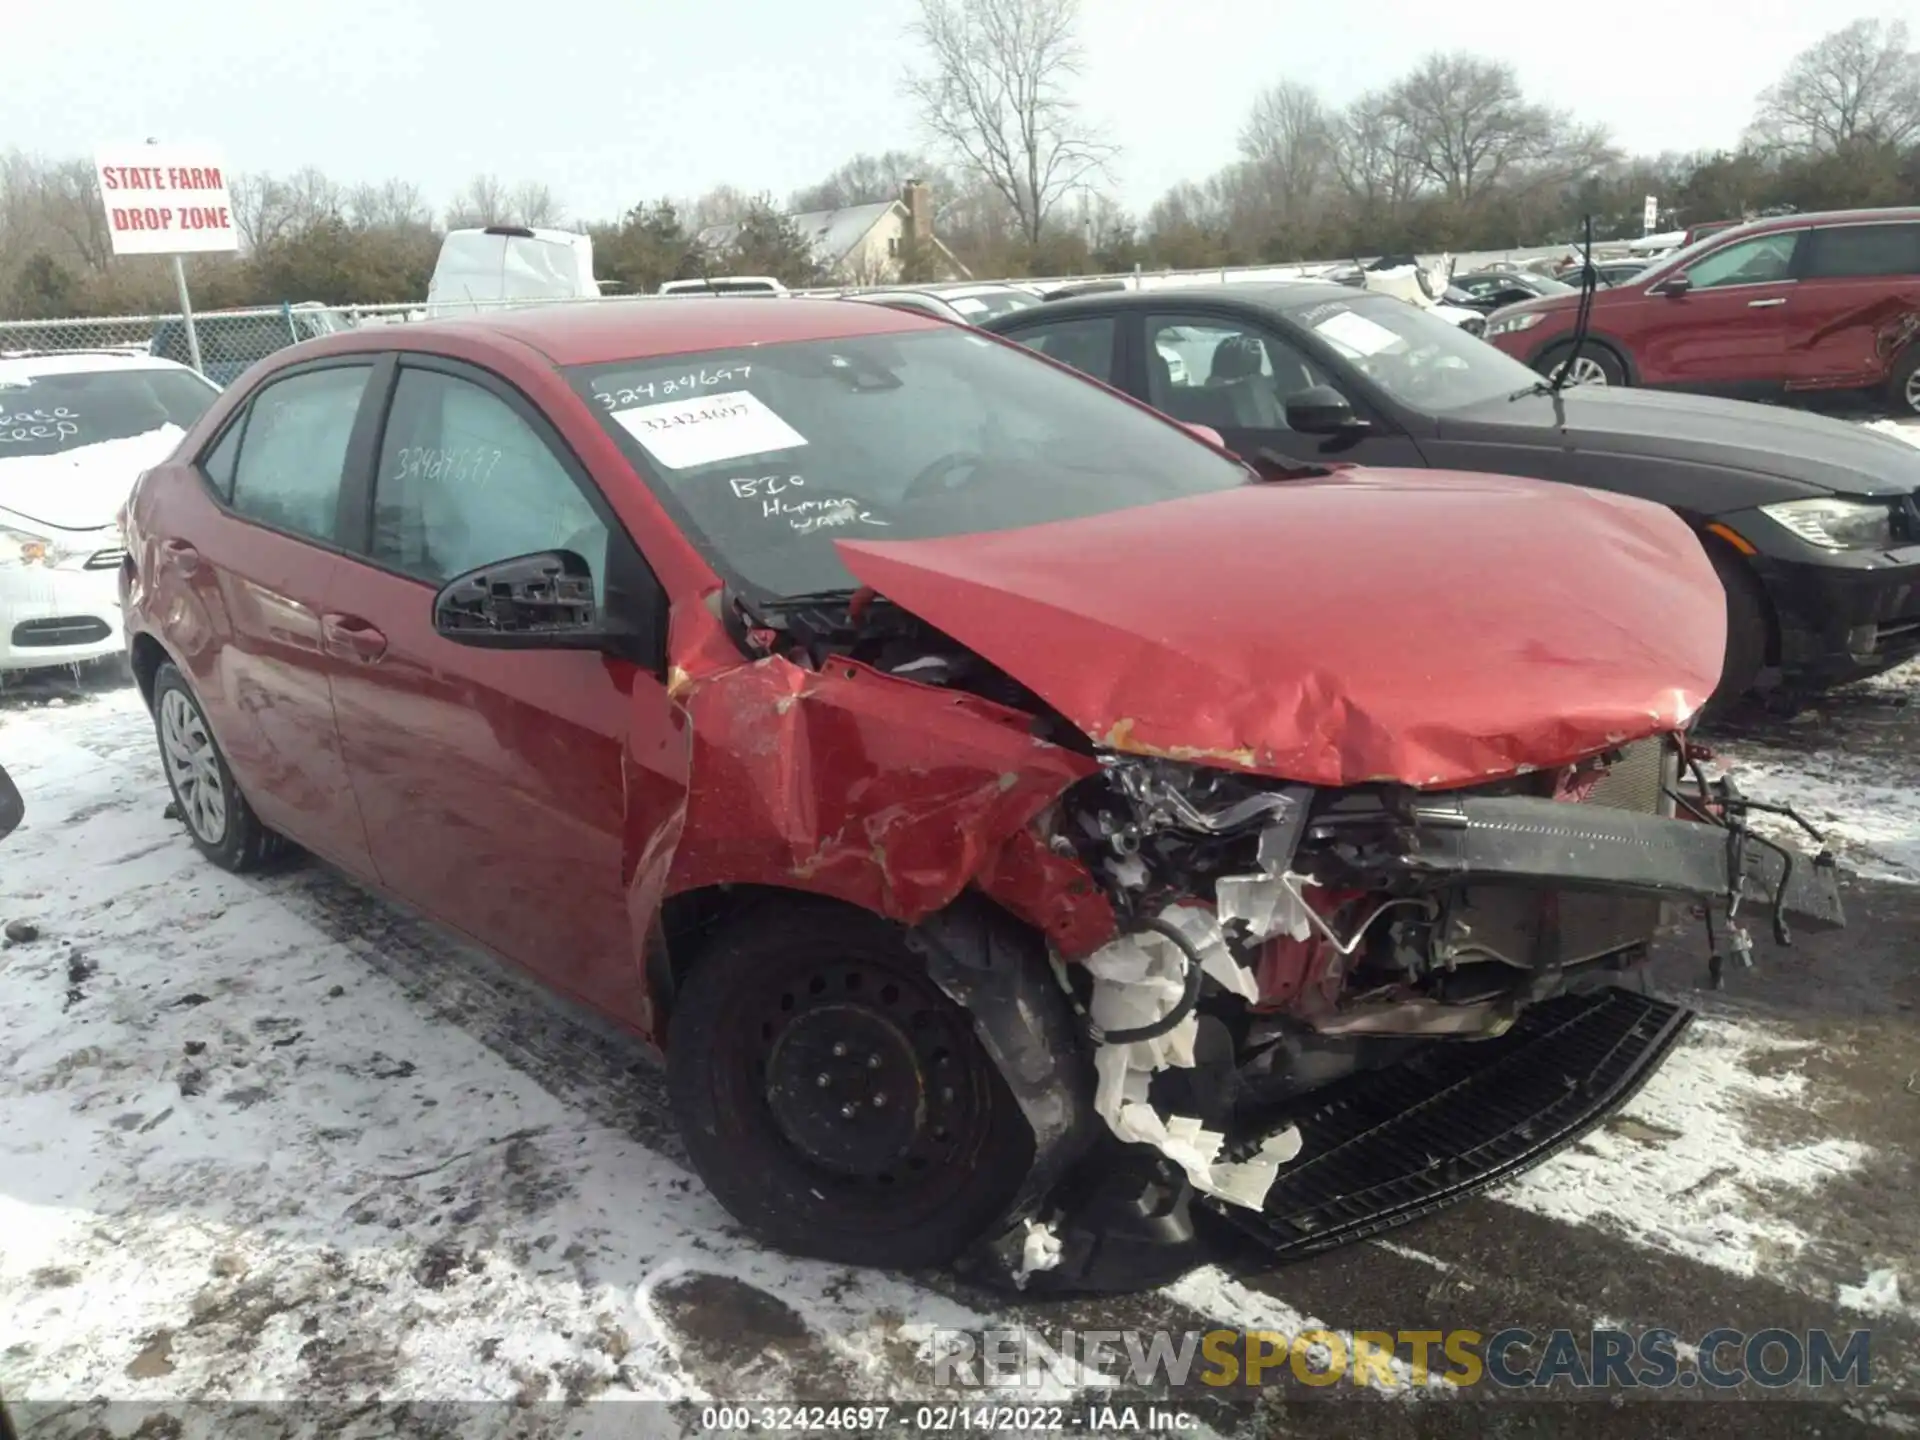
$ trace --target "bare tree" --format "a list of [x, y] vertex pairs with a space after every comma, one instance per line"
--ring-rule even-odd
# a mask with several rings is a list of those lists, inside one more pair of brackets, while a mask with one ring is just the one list
[[512, 217], [510, 199], [503, 184], [492, 173], [473, 177], [455, 199], [446, 216], [447, 229], [468, 229], [511, 223]]
[[1239, 148], [1249, 167], [1246, 179], [1263, 192], [1267, 206], [1282, 219], [1292, 219], [1305, 209], [1332, 166], [1333, 128], [1325, 106], [1316, 92], [1300, 82], [1286, 79], [1266, 89], [1258, 97], [1239, 137]]
[[1077, 0], [921, 0], [921, 15], [912, 31], [927, 50], [931, 70], [908, 78], [907, 88], [928, 131], [991, 184], [1015, 217], [1019, 230], [1029, 245], [1038, 243], [1048, 215], [1061, 199], [1103, 173], [1115, 152], [1082, 117], [1066, 86], [1080, 73], [1081, 54], [1075, 35]]
[[734, 186], [724, 184], [715, 187], [684, 207], [690, 228], [695, 232], [714, 226], [741, 223], [760, 206], [759, 197], [752, 196]]
[[895, 150], [876, 155], [863, 153], [852, 157], [817, 184], [795, 191], [789, 201], [791, 211], [797, 213], [838, 209], [900, 198], [907, 181], [922, 180], [931, 187], [937, 208], [954, 188], [943, 167], [919, 152]]
[[1798, 152], [1829, 153], [1854, 142], [1903, 146], [1920, 137], [1920, 55], [1912, 51], [1906, 22], [1862, 18], [1830, 34], [1796, 57], [1778, 82], [1761, 93], [1749, 138], [1766, 147]]
[[515, 186], [508, 197], [508, 209], [513, 222], [529, 227], [557, 228], [564, 218], [564, 208], [545, 182], [526, 181]]
[[401, 230], [432, 226], [433, 214], [418, 183], [394, 177], [383, 182], [358, 184], [347, 193], [346, 208], [352, 224], [360, 230]]
[[1469, 202], [1526, 166], [1553, 155], [1564, 122], [1549, 108], [1526, 101], [1512, 65], [1458, 52], [1431, 55], [1387, 91], [1387, 109], [1401, 131], [1395, 143], [1420, 176], [1435, 185], [1452, 201]]
[[1339, 117], [1333, 129], [1331, 165], [1343, 188], [1368, 218], [1392, 213], [1414, 196], [1421, 184], [1406, 126], [1387, 94], [1372, 93], [1355, 100]]

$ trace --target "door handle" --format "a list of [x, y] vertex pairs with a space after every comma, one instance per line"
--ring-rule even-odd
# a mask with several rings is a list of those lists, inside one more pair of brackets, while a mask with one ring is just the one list
[[1784, 297], [1757, 300], [1749, 302], [1749, 308], [1766, 308], [1784, 305], [1786, 301]]
[[337, 657], [372, 664], [384, 655], [388, 643], [386, 637], [368, 622], [357, 616], [338, 614], [326, 614], [321, 617], [322, 645], [326, 652]]
[[167, 557], [182, 574], [189, 575], [196, 573], [200, 565], [199, 551], [189, 542], [177, 538], [164, 541], [162, 545], [163, 551]]

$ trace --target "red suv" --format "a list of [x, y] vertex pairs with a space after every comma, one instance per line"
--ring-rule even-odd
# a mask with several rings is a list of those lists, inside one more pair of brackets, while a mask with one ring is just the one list
[[[1920, 208], [1777, 216], [1717, 231], [1654, 263], [1636, 278], [1599, 291], [1593, 296], [1589, 334], [1576, 361], [1576, 380], [1763, 398], [1790, 392], [1884, 387], [1901, 411], [1920, 412], [1920, 346], [1912, 343], [1920, 325]], [[1521, 302], [1489, 316], [1485, 339], [1544, 373], [1552, 374], [1568, 360], [1580, 296], [1571, 294]]]

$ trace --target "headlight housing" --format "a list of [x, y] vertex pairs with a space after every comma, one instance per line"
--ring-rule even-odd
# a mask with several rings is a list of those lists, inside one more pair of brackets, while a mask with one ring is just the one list
[[1484, 332], [1486, 338], [1492, 338], [1498, 335], [1521, 332], [1537, 326], [1545, 317], [1545, 312], [1533, 311], [1504, 317], [1496, 316], [1489, 319]]
[[59, 543], [51, 537], [23, 528], [17, 524], [0, 521], [0, 567], [18, 567], [39, 565], [51, 568], [67, 556]]
[[1892, 506], [1885, 502], [1832, 497], [1790, 501], [1760, 506], [1761, 512], [1811, 545], [1833, 551], [1885, 548], [1892, 545]]

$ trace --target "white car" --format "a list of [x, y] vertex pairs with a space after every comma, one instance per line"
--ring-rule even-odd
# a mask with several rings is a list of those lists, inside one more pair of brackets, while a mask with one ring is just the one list
[[186, 366], [152, 356], [100, 351], [0, 356], [0, 672], [85, 661], [117, 653], [124, 647], [117, 578], [123, 555], [116, 517], [141, 472], [162, 460], [219, 394], [217, 387]]

